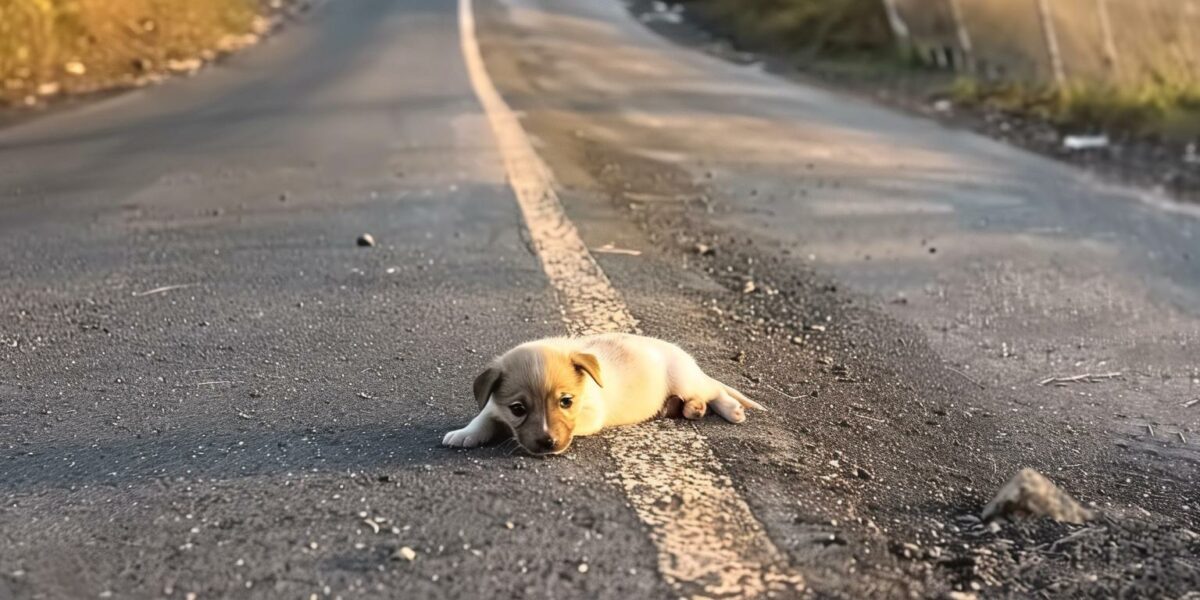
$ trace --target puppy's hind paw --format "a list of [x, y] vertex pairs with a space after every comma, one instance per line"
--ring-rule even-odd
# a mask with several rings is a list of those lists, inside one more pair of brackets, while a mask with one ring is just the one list
[[720, 398], [713, 400], [710, 404], [714, 411], [730, 423], [743, 423], [746, 419], [745, 409], [735, 400], [727, 396], [723, 396]]
[[483, 436], [474, 431], [469, 428], [462, 429], [449, 432], [443, 437], [442, 446], [461, 448], [472, 448], [480, 446], [485, 442]]

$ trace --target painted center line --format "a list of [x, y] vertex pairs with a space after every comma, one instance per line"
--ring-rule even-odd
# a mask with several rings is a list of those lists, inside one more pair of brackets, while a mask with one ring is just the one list
[[[774, 546], [726, 474], [704, 438], [687, 424], [661, 421], [613, 430], [605, 435], [617, 470], [616, 477], [640, 520], [645, 524], [657, 549], [659, 574], [684, 597], [751, 598], [769, 594], [788, 595], [803, 590], [804, 579], [788, 567], [786, 556]], [[567, 217], [555, 191], [551, 172], [535, 151], [519, 121], [488, 76], [477, 41], [471, 0], [459, 0], [459, 21], [462, 50], [473, 89], [487, 115], [510, 182], [544, 271], [556, 293], [568, 331], [574, 335], [610, 332], [638, 332], [637, 323]]]

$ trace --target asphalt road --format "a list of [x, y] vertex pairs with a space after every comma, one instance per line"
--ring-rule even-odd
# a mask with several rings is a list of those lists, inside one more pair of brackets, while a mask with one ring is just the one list
[[[659, 573], [659, 548], [612, 475], [617, 468], [605, 436], [578, 441], [566, 456], [533, 460], [503, 448], [455, 452], [438, 447], [442, 434], [471, 417], [470, 380], [491, 356], [523, 340], [567, 332], [558, 299], [529, 243], [500, 152], [462, 61], [455, 3], [429, 0], [333, 0], [271, 41], [201, 75], [9, 126], [0, 137], [0, 598], [189, 597], [674, 597]], [[691, 348], [705, 367], [772, 408], [739, 427], [708, 420], [698, 428], [768, 537], [818, 597], [932, 597], [955, 590], [991, 597], [1127, 595], [1174, 598], [1199, 587], [1200, 406], [1183, 407], [1200, 394], [1200, 271], [1196, 213], [1137, 190], [1111, 188], [1045, 159], [806, 84], [721, 61], [648, 30], [618, 2], [485, 0], [476, 7], [486, 68], [553, 171], [565, 209], [643, 330]], [[970, 520], [1010, 474], [1032, 465], [1105, 514], [1102, 526], [1047, 549], [1078, 530], [1046, 522], [985, 529]], [[1094, 383], [1039, 385], [1048, 376], [1120, 373]], [[364, 231], [379, 241], [373, 249], [354, 245]], [[660, 30], [686, 42], [686, 27]]]

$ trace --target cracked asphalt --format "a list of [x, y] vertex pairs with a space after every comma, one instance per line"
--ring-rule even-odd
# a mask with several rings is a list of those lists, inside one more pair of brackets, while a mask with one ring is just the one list
[[[558, 298], [533, 254], [495, 142], [462, 63], [455, 4], [430, 0], [334, 0], [262, 45], [200, 75], [8, 125], [0, 139], [0, 598], [674, 597], [658, 572], [656, 547], [619, 486], [605, 436], [580, 440], [565, 457], [523, 458], [509, 446], [464, 452], [439, 448], [440, 436], [473, 416], [469, 382], [490, 357], [523, 340], [566, 333]], [[728, 63], [678, 43], [686, 26], [639, 23], [639, 6], [577, 0], [483, 0], [476, 7], [485, 66], [555, 175], [566, 211], [643, 331], [681, 343], [715, 376], [738, 386], [772, 409], [737, 427], [712, 419], [696, 425], [765, 532], [819, 597], [1188, 597], [1200, 588], [1200, 404], [1200, 285], [1196, 213], [1141, 190], [1103, 185], [1063, 165], [799, 81]], [[1036, 467], [1103, 516], [1085, 528], [1036, 521], [987, 527], [974, 518], [1000, 484], [1024, 466]], [[1093, 383], [1040, 385], [1047, 377], [1120, 373]], [[355, 246], [362, 232], [378, 240], [372, 249]]]

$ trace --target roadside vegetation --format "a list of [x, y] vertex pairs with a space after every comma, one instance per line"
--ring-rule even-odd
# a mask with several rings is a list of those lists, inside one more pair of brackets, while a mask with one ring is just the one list
[[893, 54], [895, 45], [883, 4], [878, 0], [685, 0], [685, 4], [704, 19], [705, 25], [731, 37], [739, 44], [747, 48], [785, 53], [799, 59], [834, 56], [841, 57], [884, 57]]
[[0, 0], [0, 105], [36, 105], [61, 95], [87, 93], [154, 82], [169, 73], [191, 73], [218, 56], [252, 44], [271, 27], [266, 13], [283, 6], [280, 0], [269, 3], [258, 0]]
[[744, 49], [764, 51], [789, 59], [813, 72], [840, 80], [886, 81], [889, 87], [933, 97], [950, 97], [957, 105], [1005, 112], [1044, 120], [1065, 131], [1102, 131], [1120, 136], [1147, 136], [1175, 140], [1188, 140], [1200, 135], [1200, 85], [1175, 83], [1160, 76], [1155, 83], [1123, 87], [1088, 84], [1073, 84], [1060, 87], [1015, 81], [987, 83], [971, 77], [931, 77], [914, 57], [900, 55], [882, 0], [682, 0], [702, 26], [728, 37]]
[[1127, 89], [1096, 85], [1072, 85], [1060, 89], [1009, 83], [985, 84], [963, 77], [955, 82], [950, 95], [956, 104], [1030, 116], [1047, 120], [1063, 130], [1105, 132], [1138, 137], [1149, 136], [1178, 141], [1192, 140], [1200, 135], [1200, 86], [1156, 84]]

